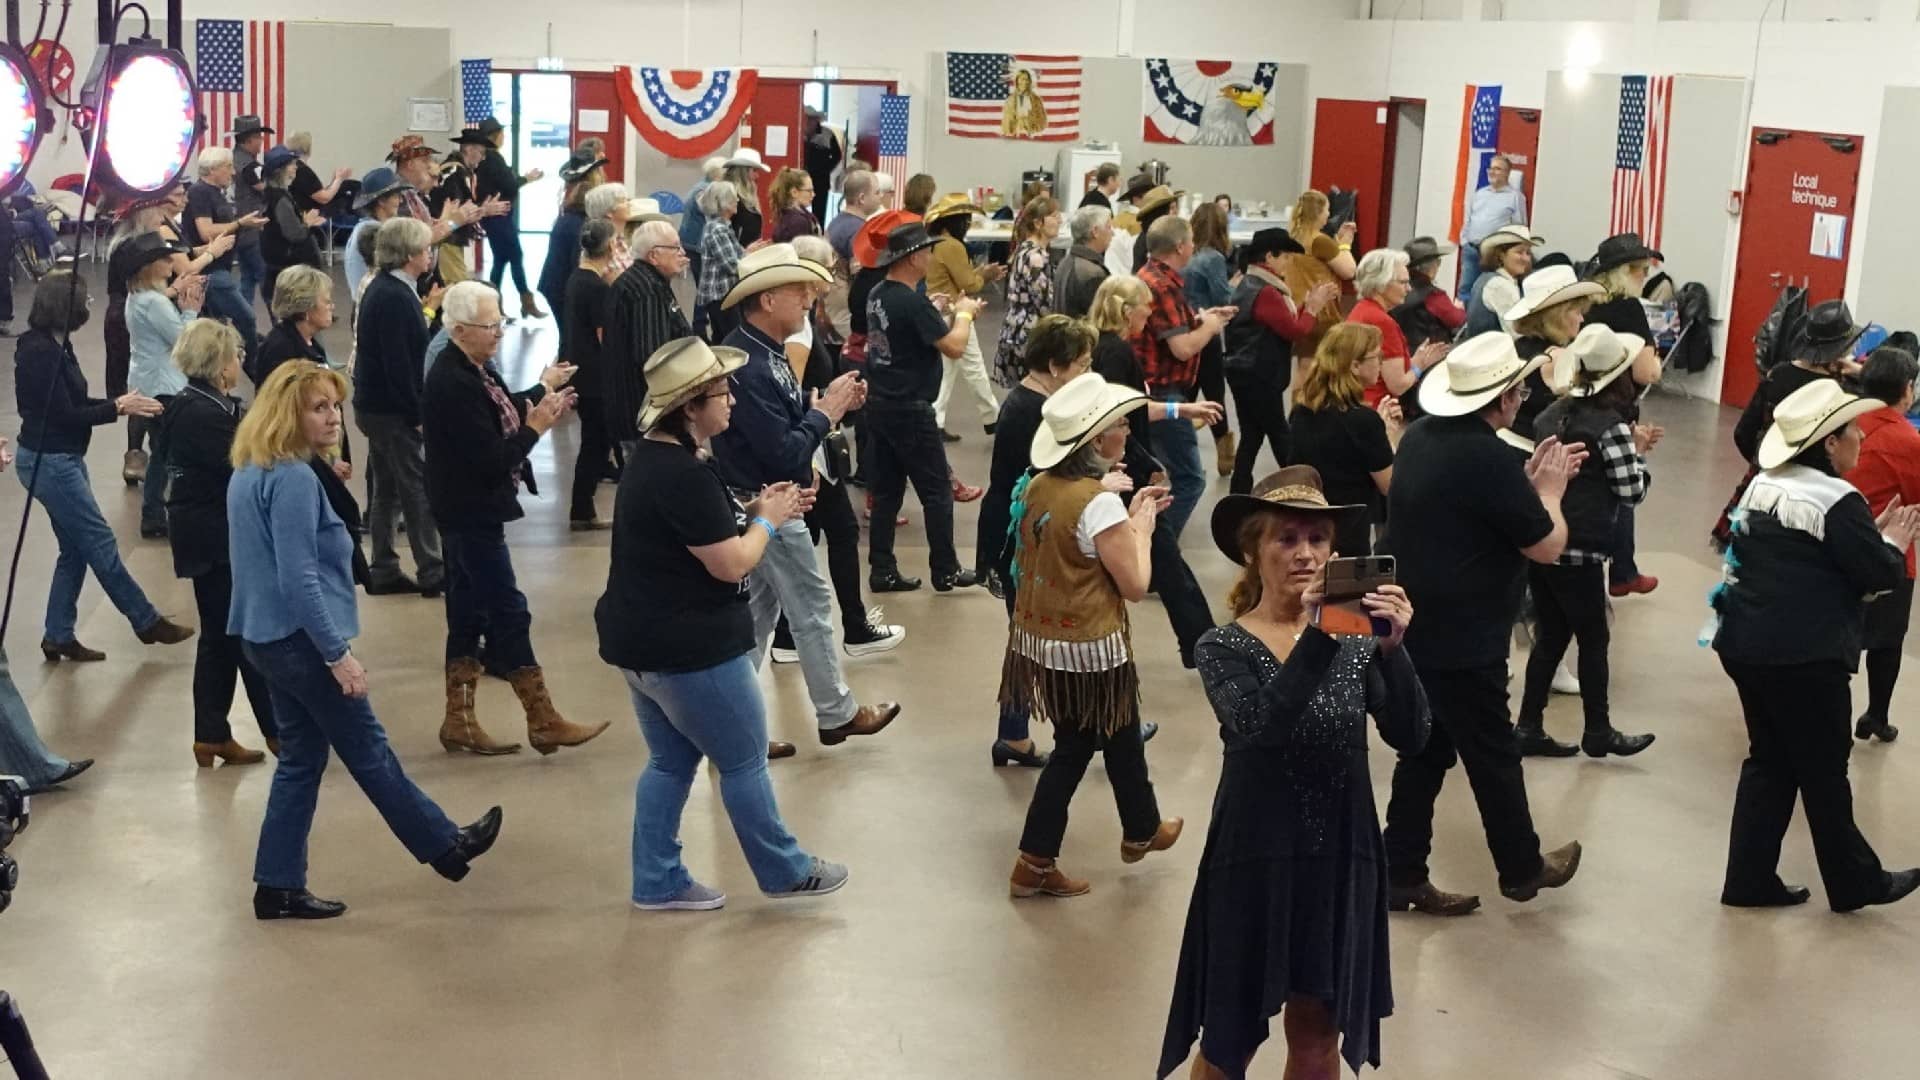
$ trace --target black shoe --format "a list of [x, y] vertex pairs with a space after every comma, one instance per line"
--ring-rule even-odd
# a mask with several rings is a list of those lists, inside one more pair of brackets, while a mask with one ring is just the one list
[[417, 595], [421, 593], [421, 587], [411, 578], [402, 575], [389, 581], [372, 581], [366, 587], [366, 593], [371, 596], [400, 595]]
[[29, 795], [43, 794], [76, 778], [90, 768], [94, 763], [94, 759], [79, 759], [69, 763], [68, 767], [57, 776], [43, 785], [27, 789], [25, 793]]
[[932, 585], [936, 592], [949, 592], [956, 588], [967, 588], [975, 586], [981, 583], [981, 579], [974, 571], [964, 569], [950, 575], [935, 574]]
[[1160, 728], [1157, 722], [1142, 722], [1141, 727], [1141, 741], [1144, 743], [1151, 741], [1157, 734]]
[[942, 442], [950, 444], [961, 442], [961, 436], [946, 430], [942, 428], [941, 433]]
[[1751, 896], [1735, 894], [1724, 890], [1719, 902], [1725, 906], [1741, 908], [1761, 908], [1794, 906], [1805, 903], [1811, 898], [1810, 890], [1804, 886], [1787, 885], [1776, 881], [1774, 888]]
[[445, 582], [442, 580], [427, 584], [422, 583], [419, 587], [419, 595], [426, 599], [437, 599], [443, 596], [445, 591]]
[[1832, 904], [1831, 909], [1837, 913], [1847, 913], [1866, 906], [1886, 905], [1900, 901], [1920, 887], [1920, 869], [1908, 869], [1888, 873], [1885, 890], [1879, 897], [1861, 902], [1844, 905]]
[[1516, 728], [1516, 739], [1520, 754], [1524, 757], [1536, 756], [1541, 757], [1562, 758], [1572, 756], [1578, 753], [1580, 748], [1572, 744], [1558, 741], [1546, 733], [1543, 728], [1535, 728], [1522, 726]]
[[868, 621], [860, 625], [846, 627], [842, 650], [850, 657], [861, 657], [890, 651], [903, 642], [905, 637], [905, 627]]
[[306, 889], [281, 889], [257, 886], [253, 902], [256, 919], [263, 920], [296, 919], [312, 920], [333, 918], [344, 914], [348, 908], [345, 903], [317, 898]]
[[1042, 768], [1048, 763], [1049, 754], [1036, 750], [1028, 752], [1018, 750], [1005, 741], [996, 739], [992, 747], [992, 760], [995, 767], [1010, 765], [1016, 765], [1027, 768]]
[[431, 864], [436, 871], [449, 880], [458, 882], [468, 874], [470, 862], [490, 849], [499, 835], [503, 813], [501, 807], [495, 806], [476, 822], [459, 830], [455, 843], [451, 849], [433, 860]]
[[1589, 757], [1601, 758], [1611, 754], [1617, 756], [1631, 756], [1644, 750], [1654, 742], [1655, 734], [1628, 735], [1612, 728], [1605, 732], [1582, 735], [1581, 748]]
[[1858, 720], [1854, 729], [1855, 738], [1862, 741], [1869, 741], [1875, 737], [1884, 742], [1892, 742], [1898, 737], [1899, 729], [1883, 718], [1864, 713]]
[[1007, 583], [1000, 575], [997, 570], [990, 570], [983, 576], [986, 587], [990, 594], [996, 599], [1005, 600], [1007, 593]]
[[984, 431], [986, 435], [990, 437], [995, 434], [997, 424], [994, 422], [989, 422], [984, 424]]
[[916, 591], [922, 587], [921, 579], [903, 576], [896, 571], [881, 571], [870, 574], [869, 583], [869, 591], [875, 593]]
[[164, 522], [158, 523], [147, 523], [143, 522], [140, 527], [140, 536], [144, 539], [164, 539], [168, 537], [168, 527]]

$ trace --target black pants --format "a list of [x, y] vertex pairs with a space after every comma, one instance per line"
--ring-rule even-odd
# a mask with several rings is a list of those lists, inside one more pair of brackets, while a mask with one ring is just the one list
[[1171, 523], [1164, 518], [1158, 518], [1150, 547], [1151, 588], [1158, 595], [1177, 640], [1182, 662], [1190, 666], [1198, 638], [1215, 625], [1204, 592], [1184, 557]]
[[1869, 693], [1869, 704], [1865, 714], [1884, 722], [1890, 718], [1891, 700], [1900, 671], [1904, 639], [1910, 621], [1915, 585], [1913, 579], [1905, 579], [1894, 591], [1876, 598], [1866, 606], [1863, 642]]
[[1528, 565], [1528, 579], [1535, 615], [1535, 636], [1527, 667], [1518, 723], [1523, 728], [1541, 729], [1554, 675], [1570, 641], [1578, 640], [1578, 671], [1586, 734], [1605, 733], [1611, 729], [1608, 702], [1610, 628], [1607, 621], [1605, 564], [1596, 563], [1588, 565]]
[[446, 571], [445, 598], [447, 629], [445, 660], [480, 658], [482, 637], [491, 663], [508, 673], [537, 665], [530, 639], [530, 613], [525, 595], [518, 588], [502, 525], [441, 527], [441, 540]]
[[1395, 766], [1384, 834], [1391, 885], [1410, 888], [1428, 880], [1433, 810], [1447, 772], [1458, 761], [1464, 765], [1502, 886], [1528, 881], [1542, 870], [1540, 844], [1532, 824], [1519, 751], [1508, 714], [1505, 664], [1458, 670], [1428, 670], [1415, 660], [1416, 671], [1426, 690], [1434, 723], [1425, 747], [1417, 754], [1401, 754]]
[[1762, 896], [1778, 888], [1777, 868], [1782, 839], [1791, 819], [1796, 795], [1801, 799], [1829, 903], [1836, 910], [1851, 910], [1884, 895], [1888, 879], [1876, 854], [1856, 826], [1847, 771], [1851, 747], [1849, 674], [1844, 665], [1833, 661], [1792, 665], [1755, 665], [1721, 659], [1739, 694], [1750, 742], [1735, 797], [1724, 892], [1729, 897]]
[[1069, 804], [1096, 750], [1102, 754], [1123, 828], [1123, 839], [1140, 842], [1153, 838], [1160, 825], [1159, 809], [1149, 778], [1137, 707], [1130, 722], [1106, 737], [1068, 723], [1055, 723], [1055, 746], [1035, 785], [1020, 843], [1022, 853], [1049, 859], [1058, 856], [1067, 825]]
[[591, 520], [597, 516], [594, 497], [598, 484], [608, 475], [610, 455], [614, 446], [604, 419], [605, 406], [598, 395], [583, 395], [576, 400], [580, 423], [580, 443], [572, 480], [570, 518], [577, 521]]
[[1214, 337], [1202, 350], [1197, 379], [1198, 394], [1206, 400], [1220, 404], [1223, 410], [1221, 420], [1209, 427], [1211, 434], [1216, 440], [1230, 433], [1227, 388], [1224, 370], [1224, 348], [1220, 337]]
[[515, 212], [493, 217], [483, 218], [481, 222], [494, 263], [489, 276], [490, 283], [498, 290], [510, 269], [518, 292], [524, 295], [532, 292], [528, 283], [517, 220], [517, 207]]
[[1263, 440], [1269, 443], [1277, 466], [1286, 466], [1290, 449], [1289, 428], [1284, 409], [1284, 386], [1250, 374], [1242, 376], [1229, 375], [1235, 411], [1240, 423], [1240, 434], [1229, 490], [1234, 494], [1250, 494], [1254, 481], [1254, 471]]
[[950, 475], [942, 438], [930, 403], [869, 400], [863, 410], [872, 441], [870, 490], [875, 500], [869, 526], [869, 563], [873, 573], [898, 572], [898, 562], [894, 552], [895, 522], [910, 481], [923, 509], [932, 572], [939, 577], [957, 574], [961, 567], [953, 540], [953, 502]]
[[265, 679], [243, 655], [240, 638], [225, 633], [232, 591], [231, 567], [222, 567], [191, 579], [201, 631], [197, 639], [192, 689], [194, 704], [194, 742], [220, 744], [233, 738], [228, 716], [232, 704], [237, 674], [244, 687], [258, 726], [267, 739], [278, 737], [269, 691]]

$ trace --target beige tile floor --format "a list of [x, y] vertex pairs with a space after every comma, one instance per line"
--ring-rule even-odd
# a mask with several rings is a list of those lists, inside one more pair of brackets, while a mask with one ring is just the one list
[[[20, 893], [0, 922], [0, 985], [18, 996], [56, 1077], [517, 1077], [1021, 1078], [1150, 1075], [1158, 1049], [1185, 911], [1219, 765], [1215, 723], [1152, 603], [1136, 614], [1147, 714], [1164, 725], [1149, 757], [1164, 812], [1187, 816], [1190, 837], [1171, 853], [1125, 868], [1102, 771], [1090, 771], [1063, 857], [1096, 888], [1085, 900], [1011, 903], [1004, 885], [1034, 774], [988, 767], [1002, 611], [985, 593], [886, 597], [888, 618], [911, 628], [901, 650], [848, 665], [863, 698], [899, 697], [906, 713], [886, 735], [827, 751], [814, 744], [799, 671], [781, 667], [764, 679], [776, 733], [802, 743], [800, 757], [774, 766], [782, 812], [804, 844], [853, 868], [849, 888], [822, 901], [773, 905], [756, 894], [709, 778], [695, 787], [682, 830], [689, 866], [734, 897], [722, 913], [643, 915], [627, 907], [632, 785], [645, 756], [619, 677], [597, 659], [590, 611], [604, 581], [607, 536], [566, 533], [562, 494], [577, 436], [568, 428], [541, 446], [535, 464], [544, 493], [509, 532], [556, 698], [571, 716], [616, 721], [597, 743], [547, 759], [448, 757], [437, 745], [442, 620], [437, 604], [410, 598], [363, 599], [361, 653], [371, 670], [374, 701], [409, 772], [462, 821], [499, 802], [508, 812], [501, 842], [458, 887], [413, 864], [340, 769], [328, 775], [311, 846], [313, 886], [354, 906], [347, 918], [326, 924], [258, 924], [249, 916], [249, 871], [271, 767], [195, 770], [189, 757], [191, 647], [142, 648], [91, 583], [80, 623], [84, 639], [111, 654], [102, 665], [43, 667], [34, 652], [53, 544], [42, 519], [30, 528], [8, 647], [43, 733], [61, 751], [101, 761], [73, 790], [36, 800], [34, 826], [12, 849], [24, 865]], [[1741, 741], [1730, 685], [1694, 638], [1715, 570], [1702, 539], [1733, 478], [1727, 412], [1662, 395], [1650, 407], [1670, 430], [1640, 527], [1643, 563], [1662, 589], [1618, 606], [1614, 699], [1622, 727], [1659, 732], [1660, 743], [1631, 762], [1553, 761], [1528, 765], [1535, 814], [1545, 841], [1583, 840], [1587, 859], [1573, 886], [1522, 907], [1499, 900], [1472, 803], [1457, 774], [1439, 804], [1436, 879], [1490, 896], [1481, 914], [1454, 922], [1395, 916], [1391, 936], [1398, 1011], [1384, 1026], [1385, 1076], [1397, 1080], [1808, 1080], [1913, 1077], [1916, 1042], [1900, 1011], [1920, 952], [1920, 905], [1833, 917], [1819, 902], [1785, 913], [1731, 912], [1715, 903]], [[1854, 770], [1861, 823], [1891, 866], [1920, 863], [1920, 747], [1864, 748]], [[133, 570], [166, 611], [192, 614], [162, 543], [135, 541], [136, 495], [117, 484], [121, 439], [103, 430], [89, 459]], [[1189, 556], [1212, 595], [1224, 595], [1229, 567], [1192, 529]], [[487, 684], [481, 710], [498, 733], [512, 732], [515, 709], [505, 684]], [[1803, 826], [1795, 824], [1782, 864], [1790, 881], [1815, 877]], [[958, 419], [961, 472], [983, 476], [987, 441]], [[917, 505], [900, 539], [907, 569], [925, 568]], [[1578, 730], [1578, 703], [1556, 698], [1549, 724], [1564, 736]], [[0, 477], [0, 520], [18, 520], [20, 487]], [[99, 385], [98, 325], [82, 330], [83, 358]], [[242, 698], [234, 721], [245, 742], [259, 744]], [[1391, 758], [1378, 753], [1373, 773], [1382, 804]], [[1275, 1043], [1252, 1075], [1280, 1076]], [[961, 549], [970, 551], [974, 512], [961, 509]]]

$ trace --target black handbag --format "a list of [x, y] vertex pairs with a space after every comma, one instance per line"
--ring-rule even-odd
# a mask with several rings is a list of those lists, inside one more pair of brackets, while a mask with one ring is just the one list
[[825, 436], [822, 443], [827, 469], [828, 479], [836, 483], [844, 483], [853, 476], [853, 462], [850, 442], [845, 430], [837, 427]]

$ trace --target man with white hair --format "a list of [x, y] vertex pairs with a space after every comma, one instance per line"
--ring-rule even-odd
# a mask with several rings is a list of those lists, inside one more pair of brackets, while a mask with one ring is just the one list
[[886, 173], [876, 172], [875, 207], [874, 214], [893, 208], [896, 196], [895, 182], [892, 176]]
[[1069, 221], [1071, 247], [1056, 273], [1054, 292], [1056, 312], [1079, 318], [1087, 318], [1098, 286], [1110, 275], [1105, 263], [1105, 254], [1113, 239], [1112, 210], [1099, 205], [1084, 205], [1073, 213]]
[[727, 158], [723, 156], [706, 159], [702, 167], [702, 179], [685, 194], [679, 230], [680, 243], [687, 254], [693, 279], [697, 281], [701, 270], [701, 253], [707, 219], [699, 204], [699, 197], [709, 186], [724, 176]]
[[675, 297], [671, 281], [688, 267], [687, 251], [672, 223], [650, 220], [634, 231], [629, 243], [630, 266], [614, 281], [602, 339], [602, 376], [606, 403], [605, 417], [611, 438], [624, 445], [640, 438], [637, 420], [647, 394], [644, 373], [645, 362], [660, 346], [691, 334], [691, 328]]
[[866, 222], [879, 208], [878, 173], [863, 169], [847, 173], [842, 180], [843, 201], [840, 212], [826, 228], [826, 238], [837, 257], [834, 263], [833, 281], [825, 300], [828, 318], [842, 341], [851, 333], [851, 313], [848, 300], [853, 262], [852, 241]]
[[[222, 235], [253, 235], [268, 222], [262, 213], [240, 215], [227, 189], [234, 181], [233, 153], [226, 148], [213, 147], [201, 152], [197, 160], [197, 179], [189, 189], [183, 224], [183, 237], [190, 246], [201, 247]], [[210, 262], [204, 271], [206, 287], [202, 313], [231, 322], [243, 337], [243, 369], [251, 369], [258, 344], [257, 326], [251, 297], [243, 293], [236, 269], [236, 254], [231, 250]]]

